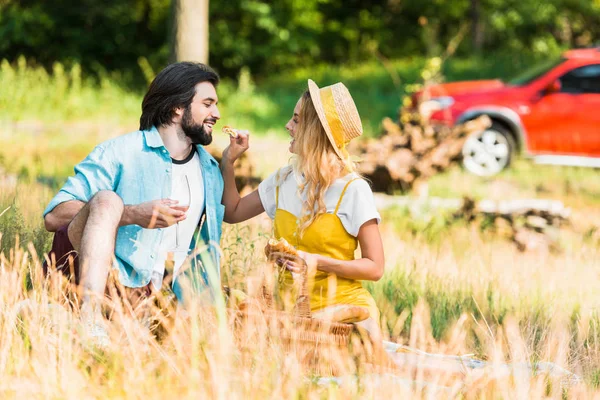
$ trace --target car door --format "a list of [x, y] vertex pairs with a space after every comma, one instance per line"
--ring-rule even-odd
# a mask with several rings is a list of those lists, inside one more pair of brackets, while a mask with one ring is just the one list
[[529, 112], [522, 116], [524, 124], [528, 133], [528, 146], [530, 151], [535, 154], [576, 155], [598, 155], [600, 143], [599, 131], [600, 123], [600, 98], [599, 88], [600, 84], [600, 64], [592, 64], [572, 69], [565, 73], [557, 80], [556, 85], [551, 85], [552, 90], [542, 93], [538, 99], [530, 104]]
[[559, 89], [560, 83], [557, 79], [554, 84], [535, 95], [531, 102], [522, 106], [521, 113], [522, 122], [527, 132], [527, 141], [528, 151], [533, 154], [566, 154], [574, 151], [574, 146], [569, 132], [576, 110], [572, 94], [563, 92]]
[[573, 116], [569, 120], [568, 132], [572, 143], [572, 154], [576, 155], [600, 157], [600, 63], [577, 68], [569, 72], [560, 78], [561, 86], [561, 92], [570, 93], [572, 96], [572, 101], [574, 108]]

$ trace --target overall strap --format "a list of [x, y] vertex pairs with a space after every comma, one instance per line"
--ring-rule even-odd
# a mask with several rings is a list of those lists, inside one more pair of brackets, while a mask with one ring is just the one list
[[279, 183], [280, 171], [282, 170], [278, 170], [276, 176], [275, 182], [276, 188], [276, 208], [279, 208], [279, 197], [280, 181]]
[[351, 183], [355, 181], [361, 179], [359, 178], [355, 178], [353, 179], [352, 179], [347, 183], [342, 191], [334, 212], [334, 215], [337, 215], [339, 208], [342, 202], [343, 197], [347, 189]]
[[[276, 204], [276, 211], [279, 207], [279, 194], [280, 184], [279, 180], [280, 174], [280, 170], [278, 170], [275, 178]], [[271, 235], [272, 237], [276, 237], [275, 232], [275, 221], [273, 221], [272, 226], [272, 230]]]

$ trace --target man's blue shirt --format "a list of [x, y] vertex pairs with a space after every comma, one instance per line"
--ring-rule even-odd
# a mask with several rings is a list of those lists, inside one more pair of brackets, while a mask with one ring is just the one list
[[[99, 144], [84, 160], [75, 167], [75, 175], [69, 178], [65, 184], [44, 211], [44, 216], [61, 203], [72, 200], [87, 202], [99, 191], [104, 190], [114, 191], [123, 201], [125, 205], [134, 205], [149, 201], [170, 198], [172, 179], [172, 163], [170, 155], [163, 142], [157, 129], [154, 126], [151, 130], [133, 132]], [[199, 226], [190, 246], [190, 252], [205, 244], [209, 246], [209, 253], [212, 257], [204, 258], [205, 264], [201, 264], [199, 255], [194, 258], [185, 274], [193, 292], [202, 292], [207, 286], [208, 276], [206, 268], [214, 268], [212, 276], [219, 277], [219, 253], [216, 248], [220, 242], [224, 208], [221, 204], [223, 189], [223, 182], [218, 163], [200, 144], [197, 148], [201, 165], [205, 196], [205, 222]], [[142, 287], [149, 284], [164, 229], [146, 229], [134, 224], [118, 228], [115, 253], [119, 271], [119, 277], [122, 284], [128, 287]], [[174, 291], [182, 301], [182, 288], [175, 285]]]

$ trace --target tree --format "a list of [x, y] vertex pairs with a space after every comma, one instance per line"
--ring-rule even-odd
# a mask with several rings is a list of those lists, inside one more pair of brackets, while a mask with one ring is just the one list
[[484, 36], [483, 25], [481, 15], [481, 0], [471, 0], [471, 18], [472, 40], [474, 49], [478, 52], [482, 50], [484, 42]]
[[174, 19], [172, 45], [172, 56], [177, 61], [192, 61], [208, 63], [209, 49], [209, 0], [173, 0], [173, 15]]

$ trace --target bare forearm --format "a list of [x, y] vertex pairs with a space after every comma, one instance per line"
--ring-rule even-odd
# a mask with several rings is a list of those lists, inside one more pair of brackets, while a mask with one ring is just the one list
[[224, 189], [222, 203], [225, 207], [225, 220], [228, 221], [234, 222], [232, 219], [236, 211], [241, 199], [235, 181], [234, 164], [223, 157], [220, 166], [224, 182]]
[[62, 227], [69, 224], [77, 214], [84, 207], [86, 203], [78, 200], [72, 200], [59, 204], [49, 213], [44, 217], [45, 228], [50, 232], [55, 232]]
[[233, 170], [233, 163], [226, 162], [225, 157], [221, 165], [222, 174], [224, 179], [224, 191], [222, 203], [225, 207], [224, 221], [228, 223], [237, 223], [245, 221], [258, 215], [265, 211], [257, 190], [241, 198], [235, 183], [235, 178]]
[[384, 268], [383, 265], [368, 258], [364, 258], [353, 260], [339, 260], [321, 255], [317, 255], [317, 269], [324, 272], [333, 273], [340, 277], [349, 279], [377, 281], [382, 277]]
[[[77, 200], [73, 200], [62, 203], [57, 206], [49, 213], [44, 217], [45, 228], [50, 232], [55, 232], [62, 227], [68, 225], [87, 203]], [[136, 223], [139, 218], [139, 214], [137, 205], [126, 205], [119, 226], [131, 225]]]
[[136, 224], [136, 222], [138, 219], [137, 205], [125, 205], [119, 226], [123, 226]]

